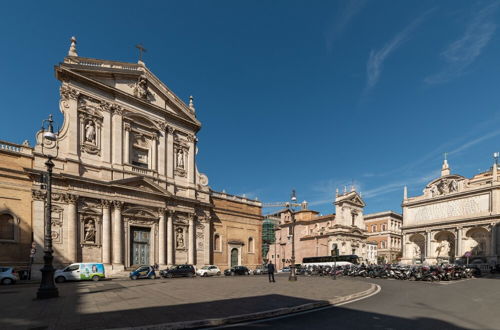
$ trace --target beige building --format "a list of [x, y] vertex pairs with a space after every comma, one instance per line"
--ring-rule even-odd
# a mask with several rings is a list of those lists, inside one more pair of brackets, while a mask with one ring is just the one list
[[403, 203], [403, 262], [407, 263], [424, 262], [431, 264], [469, 258], [480, 263], [498, 263], [500, 210], [500, 183], [498, 175], [498, 166], [495, 162], [490, 170], [476, 175], [470, 179], [451, 173], [446, 159], [442, 167], [441, 176], [428, 184], [424, 189], [422, 195], [413, 197], [407, 197], [406, 188]]
[[18, 268], [23, 268], [28, 265], [30, 258], [30, 253], [32, 238], [32, 219], [31, 208], [32, 180], [24, 169], [32, 167], [33, 157], [33, 151], [27, 142], [21, 145], [0, 141], [0, 265], [7, 266], [15, 266]]
[[[368, 259], [365, 224], [363, 218], [363, 211], [365, 204], [361, 197], [355, 190], [341, 194], [337, 194], [334, 204], [336, 213], [320, 217], [318, 212], [307, 209], [307, 202], [302, 203], [302, 209], [294, 213], [295, 217], [295, 257], [296, 263], [302, 263], [303, 258], [308, 257], [331, 255], [333, 248], [337, 247], [340, 255], [357, 255], [364, 260]], [[267, 257], [276, 263], [278, 270], [290, 264], [292, 248], [292, 213], [288, 210], [282, 210], [275, 215], [281, 220], [276, 233], [276, 243], [271, 245]]]
[[242, 197], [211, 191], [211, 199], [214, 207], [212, 217], [213, 235], [213, 263], [218, 266], [222, 270], [238, 265], [244, 265], [252, 269], [262, 264], [262, 256], [261, 252], [262, 244], [262, 203], [258, 201], [249, 199]]
[[67, 57], [54, 68], [57, 79], [61, 81], [60, 94], [60, 110], [65, 118], [56, 144], [42, 139], [42, 134], [38, 132], [34, 152], [34, 164], [30, 174], [34, 177], [33, 190], [33, 236], [37, 249], [35, 263], [42, 264], [45, 192], [39, 183], [39, 177], [46, 169], [44, 163], [46, 159], [42, 152], [58, 154], [54, 161], [52, 231], [56, 265], [69, 262], [102, 261], [108, 272], [118, 272], [135, 265], [157, 263], [161, 266], [182, 263], [201, 265], [211, 263], [211, 235], [210, 228], [212, 208], [207, 176], [198, 172], [196, 164], [196, 134], [202, 126], [196, 118], [192, 97], [187, 105], [150, 71], [143, 62], [131, 63], [85, 58], [77, 55], [74, 39]]
[[366, 214], [364, 217], [368, 238], [368, 240], [375, 242], [377, 245], [378, 262], [385, 263], [396, 262], [401, 257], [402, 245], [402, 229], [403, 219], [402, 215], [392, 211], [387, 211], [378, 213]]

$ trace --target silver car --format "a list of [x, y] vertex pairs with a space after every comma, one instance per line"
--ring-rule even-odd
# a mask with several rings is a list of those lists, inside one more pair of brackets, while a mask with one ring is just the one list
[[15, 282], [19, 280], [19, 277], [17, 273], [12, 267], [0, 267], [0, 283], [6, 285], [14, 284]]
[[210, 276], [217, 276], [221, 275], [221, 271], [220, 270], [217, 266], [213, 265], [207, 265], [197, 270], [196, 273], [199, 276], [205, 277]]

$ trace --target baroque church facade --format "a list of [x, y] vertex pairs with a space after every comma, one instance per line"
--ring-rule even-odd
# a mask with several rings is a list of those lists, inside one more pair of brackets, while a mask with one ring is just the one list
[[[65, 118], [55, 143], [43, 138], [42, 130], [36, 134], [36, 147], [29, 148], [31, 164], [24, 169], [32, 181], [30, 202], [31, 217], [26, 216], [26, 222], [31, 224], [34, 277], [40, 274], [36, 271], [43, 262], [46, 192], [44, 180], [46, 154], [54, 156], [52, 187], [52, 233], [55, 266], [75, 262], [103, 262], [108, 273], [115, 273], [136, 265], [157, 263], [161, 266], [187, 263], [199, 266], [213, 263], [213, 219], [236, 203], [239, 208], [248, 204], [256, 209], [251, 212], [239, 214], [238, 221], [246, 220], [245, 232], [239, 232], [238, 242], [243, 246], [249, 241], [248, 234], [256, 238], [253, 254], [260, 255], [261, 202], [235, 196], [231, 198], [215, 196], [209, 187], [207, 176], [199, 172], [196, 165], [197, 133], [202, 126], [196, 117], [192, 97], [186, 105], [139, 60], [138, 64], [79, 57], [76, 51], [76, 40], [72, 38], [72, 43], [67, 57], [55, 69], [56, 78], [61, 82], [59, 108]], [[262, 259], [246, 254], [251, 250], [242, 248], [233, 253], [239, 259], [257, 266]], [[236, 240], [232, 237], [219, 235], [217, 244], [222, 245]], [[224, 205], [214, 210], [214, 200], [225, 199]], [[224, 226], [233, 220], [227, 217]]]
[[[365, 203], [358, 193], [353, 189], [349, 192], [345, 191], [341, 195], [337, 192], [334, 203], [336, 213], [322, 216], [316, 211], [308, 209], [307, 202], [303, 202], [300, 210], [293, 212], [289, 210], [283, 210], [272, 216], [278, 221], [274, 243], [270, 245], [267, 259], [272, 260], [279, 269], [289, 265], [292, 253], [292, 241], [295, 237], [295, 262], [299, 264], [307, 257], [328, 256], [337, 251], [341, 255], [356, 255], [365, 262], [370, 260], [368, 252], [367, 232], [365, 226], [363, 214]], [[292, 216], [296, 218], [294, 225]], [[295, 235], [291, 235], [294, 229]]]
[[430, 182], [425, 188], [422, 195], [408, 198], [405, 187], [404, 199], [402, 204], [403, 210], [403, 257], [402, 262], [410, 264], [423, 262], [430, 264], [459, 261], [472, 261], [485, 264], [495, 264], [499, 262], [500, 192], [500, 181], [498, 175], [498, 165], [495, 161], [490, 170], [476, 175], [469, 179], [460, 175], [452, 174], [448, 162], [444, 160], [440, 177]]

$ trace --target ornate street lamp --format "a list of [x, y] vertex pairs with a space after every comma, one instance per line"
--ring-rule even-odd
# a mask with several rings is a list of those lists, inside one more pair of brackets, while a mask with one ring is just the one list
[[287, 208], [290, 212], [291, 210], [292, 230], [292, 247], [291, 264], [290, 268], [289, 281], [297, 281], [297, 278], [295, 264], [295, 216], [293, 206], [296, 205], [297, 200], [295, 190], [292, 190], [291, 201], [292, 202], [287, 204]]
[[[44, 240], [44, 267], [41, 269], [42, 275], [40, 286], [37, 292], [37, 298], [40, 299], [54, 298], [59, 296], [58, 290], [54, 282], [54, 268], [52, 264], [53, 260], [52, 239], [51, 223], [52, 209], [51, 193], [52, 187], [52, 172], [54, 165], [52, 159], [57, 157], [58, 151], [57, 136], [54, 132], [52, 115], [49, 115], [49, 119], [43, 120], [42, 123], [42, 154], [48, 158], [45, 164], [47, 168], [46, 183], [45, 225]], [[46, 141], [54, 144], [53, 146], [56, 150], [56, 154], [46, 153], [44, 151], [44, 145]]]

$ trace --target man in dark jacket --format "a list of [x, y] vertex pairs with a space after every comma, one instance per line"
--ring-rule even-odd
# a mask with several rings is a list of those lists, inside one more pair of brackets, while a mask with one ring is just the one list
[[274, 263], [273, 265], [272, 261], [269, 261], [268, 265], [267, 266], [269, 281], [270, 282], [275, 282], [274, 276], [275, 268]]

